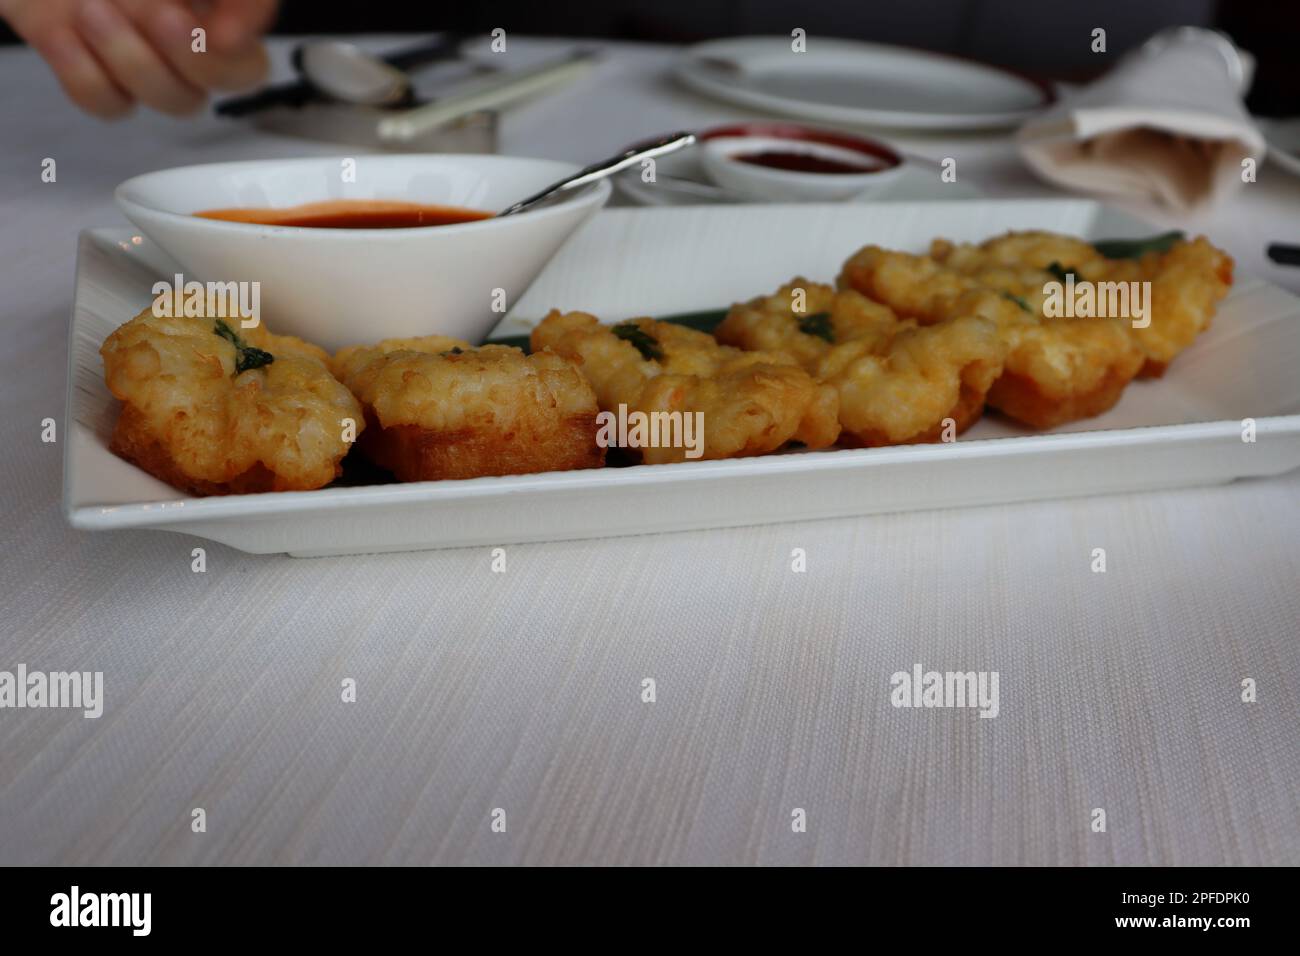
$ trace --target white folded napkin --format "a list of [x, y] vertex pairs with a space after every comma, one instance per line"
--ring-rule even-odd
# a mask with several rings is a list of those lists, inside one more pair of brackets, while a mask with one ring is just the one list
[[1242, 160], [1249, 156], [1262, 163], [1266, 143], [1241, 102], [1253, 73], [1253, 59], [1219, 33], [1189, 26], [1159, 33], [1097, 81], [1066, 96], [1045, 113], [1026, 122], [1016, 137], [1024, 159], [1035, 172], [1049, 181], [1068, 188], [1134, 198], [1153, 198], [1183, 211], [1213, 203], [1242, 185]]

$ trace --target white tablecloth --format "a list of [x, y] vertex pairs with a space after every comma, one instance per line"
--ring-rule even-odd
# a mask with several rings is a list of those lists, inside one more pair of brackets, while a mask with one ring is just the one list
[[[1300, 863], [1300, 473], [1215, 488], [765, 527], [507, 548], [507, 573], [492, 573], [487, 549], [312, 560], [251, 556], [208, 543], [207, 572], [191, 572], [191, 539], [159, 532], [88, 534], [67, 529], [59, 510], [62, 446], [40, 442], [41, 419], [63, 420], [67, 327], [78, 229], [124, 222], [110, 203], [113, 184], [140, 171], [188, 162], [340, 151], [250, 131], [212, 118], [183, 123], [147, 115], [110, 127], [72, 113], [41, 65], [24, 51], [0, 52], [0, 400], [0, 483], [5, 501], [0, 553], [0, 669], [103, 671], [105, 711], [97, 721], [67, 710], [0, 709], [0, 863], [634, 863]], [[618, 46], [593, 77], [506, 116], [501, 151], [575, 160], [594, 158], [647, 134], [745, 115], [676, 88], [667, 76], [668, 48]], [[1300, 274], [1265, 265], [1265, 240], [1299, 240], [1300, 183], [1268, 165], [1232, 206], [1192, 223], [1136, 208], [1154, 222], [1205, 231], [1237, 257], [1240, 268], [1300, 290]], [[891, 707], [889, 675], [919, 663], [926, 669], [999, 671], [1000, 715]], [[957, 158], [959, 174], [994, 195], [1047, 194], [1022, 168], [1005, 136], [904, 140], [916, 152]], [[806, 549], [807, 573], [791, 573], [791, 549]], [[57, 183], [41, 183], [43, 158], [57, 159]], [[1107, 573], [1089, 569], [1094, 547], [1107, 549]], [[1241, 703], [1241, 681], [1257, 681], [1258, 702]], [[1107, 832], [1092, 832], [1093, 808], [1106, 809]], [[204, 808], [207, 832], [192, 832], [193, 809]], [[656, 702], [642, 702], [643, 679], [655, 679]], [[806, 811], [807, 832], [792, 831], [794, 808]], [[344, 679], [356, 680], [356, 702], [342, 701]]]

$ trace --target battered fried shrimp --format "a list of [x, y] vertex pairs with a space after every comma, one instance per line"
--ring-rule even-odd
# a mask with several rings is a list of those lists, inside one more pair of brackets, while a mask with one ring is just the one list
[[[1078, 319], [1052, 319], [1023, 326], [1004, 327], [1002, 333], [1009, 349], [1002, 376], [993, 384], [988, 393], [988, 404], [1014, 419], [1040, 430], [1100, 414], [1113, 407], [1143, 364], [1143, 355], [1134, 345], [1123, 322], [1113, 319], [1082, 318]], [[997, 293], [981, 293], [986, 303]]]
[[604, 449], [597, 445], [597, 407], [594, 392], [572, 362], [548, 351], [527, 355], [515, 347], [490, 345], [474, 348], [464, 341], [439, 336], [387, 340], [372, 346], [351, 346], [335, 355], [334, 371], [363, 404], [368, 427], [358, 445], [368, 458], [404, 482], [594, 468], [604, 464]]
[[867, 246], [848, 260], [839, 279], [841, 287], [857, 290], [928, 326], [974, 315], [992, 322], [1008, 350], [1002, 374], [989, 389], [988, 404], [1034, 428], [1047, 428], [1100, 413], [1113, 406], [1145, 360], [1129, 332], [1127, 322], [1111, 318], [1044, 318], [1040, 307], [1008, 288], [997, 290], [934, 259]]
[[1099, 278], [1112, 260], [1108, 260], [1090, 244], [1077, 238], [1044, 231], [1019, 231], [992, 238], [980, 244], [956, 244], [942, 238], [933, 240], [930, 251], [931, 258], [951, 269], [975, 277], [1001, 270], [1012, 272], [1027, 270], [1033, 274], [1033, 281], [1053, 263], [1066, 264], [1085, 278]]
[[355, 378], [362, 369], [380, 356], [405, 351], [440, 355], [458, 350], [462, 352], [469, 351], [472, 347], [467, 341], [445, 336], [431, 335], [420, 337], [390, 338], [371, 345], [353, 345], [342, 348], [328, 361], [333, 372], [338, 379], [346, 384], [350, 379]]
[[[532, 331], [532, 348], [548, 348], [578, 361], [603, 410], [618, 413], [619, 409], [651, 415], [658, 412], [702, 413], [703, 421], [702, 458], [712, 459], [765, 454], [796, 440], [813, 449], [831, 445], [839, 434], [835, 389], [816, 382], [789, 357], [774, 352], [745, 352], [718, 344], [711, 335], [678, 325], [642, 318], [608, 327], [589, 314], [552, 312]], [[646, 464], [684, 460], [686, 449], [678, 447], [646, 447], [639, 449]]]
[[[1193, 343], [1197, 336], [1208, 328], [1219, 303], [1227, 294], [1232, 284], [1234, 264], [1233, 259], [1201, 236], [1189, 242], [1180, 242], [1164, 253], [1150, 253], [1138, 260], [1136, 279], [1151, 282], [1150, 323], [1144, 328], [1133, 328], [1131, 334], [1146, 357], [1142, 372], [1145, 376], [1160, 377], [1175, 357]], [[1113, 278], [1124, 278], [1116, 272]]]
[[[979, 287], [974, 280], [942, 265], [933, 258], [889, 250], [868, 244], [846, 260], [837, 282], [839, 289], [851, 289], [890, 308], [902, 318], [915, 318], [924, 325], [949, 319], [956, 302]], [[1027, 322], [1028, 318], [1008, 313], [1010, 321]]]
[[358, 432], [363, 426], [361, 407], [345, 387], [333, 378], [322, 359], [326, 353], [296, 338], [274, 335], [261, 326], [249, 330], [218, 320], [184, 317], [156, 317], [147, 309], [111, 333], [101, 348], [107, 387], [124, 404], [111, 439], [112, 451], [176, 488], [197, 495], [316, 489], [329, 483], [340, 473], [340, 462], [349, 449], [344, 422], [352, 419]]
[[720, 341], [749, 349], [769, 348], [790, 355], [816, 378], [835, 387], [839, 396], [840, 443], [871, 446], [936, 441], [942, 438], [949, 418], [954, 434], [965, 430], [980, 417], [989, 387], [1001, 372], [1005, 349], [993, 323], [970, 316], [922, 328], [913, 320], [900, 320], [892, 310], [851, 290], [836, 292], [832, 287], [797, 278], [771, 295], [734, 306], [714, 333]]
[[815, 377], [834, 386], [839, 393], [843, 443], [870, 446], [933, 442], [965, 431], [980, 418], [991, 387], [1002, 372], [1006, 348], [992, 322], [972, 316], [919, 328], [904, 322], [886, 347], [863, 338], [834, 347], [819, 364]]
[[887, 341], [897, 333], [900, 320], [889, 308], [855, 293], [839, 293], [831, 286], [797, 277], [769, 296], [762, 296], [734, 305], [713, 333], [718, 342], [751, 351], [772, 351], [786, 354], [811, 373], [834, 344], [866, 339]]
[[1042, 314], [1043, 286], [1067, 272], [1092, 283], [1150, 281], [1149, 322], [1141, 327], [1128, 322], [1129, 332], [1145, 360], [1139, 374], [1160, 377], [1169, 363], [1209, 326], [1218, 303], [1227, 293], [1233, 281], [1233, 260], [1202, 237], [1175, 243], [1167, 252], [1150, 252], [1139, 259], [1109, 259], [1084, 240], [1047, 232], [1013, 232], [976, 245], [952, 243], [939, 238], [932, 243], [931, 257], [944, 266], [1026, 301], [1034, 312]]

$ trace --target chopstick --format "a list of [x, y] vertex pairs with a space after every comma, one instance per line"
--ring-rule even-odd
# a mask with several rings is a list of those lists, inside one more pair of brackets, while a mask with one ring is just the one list
[[1266, 253], [1270, 259], [1279, 264], [1283, 265], [1300, 266], [1300, 246], [1280, 243], [1272, 243], [1267, 246]]
[[597, 55], [595, 51], [581, 50], [567, 56], [526, 69], [489, 77], [468, 83], [460, 91], [424, 106], [416, 107], [382, 119], [377, 130], [380, 140], [392, 142], [409, 141], [466, 114], [505, 105], [575, 78], [588, 70], [593, 64]]

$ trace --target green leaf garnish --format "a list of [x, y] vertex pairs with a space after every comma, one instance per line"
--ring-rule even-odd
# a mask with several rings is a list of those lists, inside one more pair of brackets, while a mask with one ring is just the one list
[[1059, 282], [1063, 283], [1067, 282], [1068, 278], [1075, 274], [1075, 269], [1063, 267], [1058, 261], [1054, 261], [1046, 267], [1046, 271], [1055, 277]]
[[613, 333], [619, 338], [634, 345], [645, 359], [658, 361], [663, 359], [664, 355], [657, 340], [633, 323], [629, 321], [612, 326]]
[[834, 334], [830, 315], [827, 311], [798, 317], [799, 330], [805, 334], [821, 338], [829, 343], [834, 343]]
[[214, 326], [214, 334], [230, 341], [236, 350], [236, 375], [248, 370], [263, 367], [274, 362], [274, 356], [265, 350], [244, 344], [241, 338], [225, 321], [217, 319]]
[[1014, 303], [1026, 312], [1032, 313], [1032, 310], [1026, 300], [1007, 291], [1003, 291], [1002, 297]]
[[1099, 240], [1093, 243], [1093, 247], [1104, 257], [1112, 259], [1129, 259], [1138, 258], [1149, 252], [1166, 252], [1185, 237], [1182, 231], [1172, 231], [1158, 235], [1140, 239]]
[[252, 369], [263, 367], [274, 362], [274, 355], [255, 347], [244, 347], [238, 351], [236, 363], [236, 374]]

